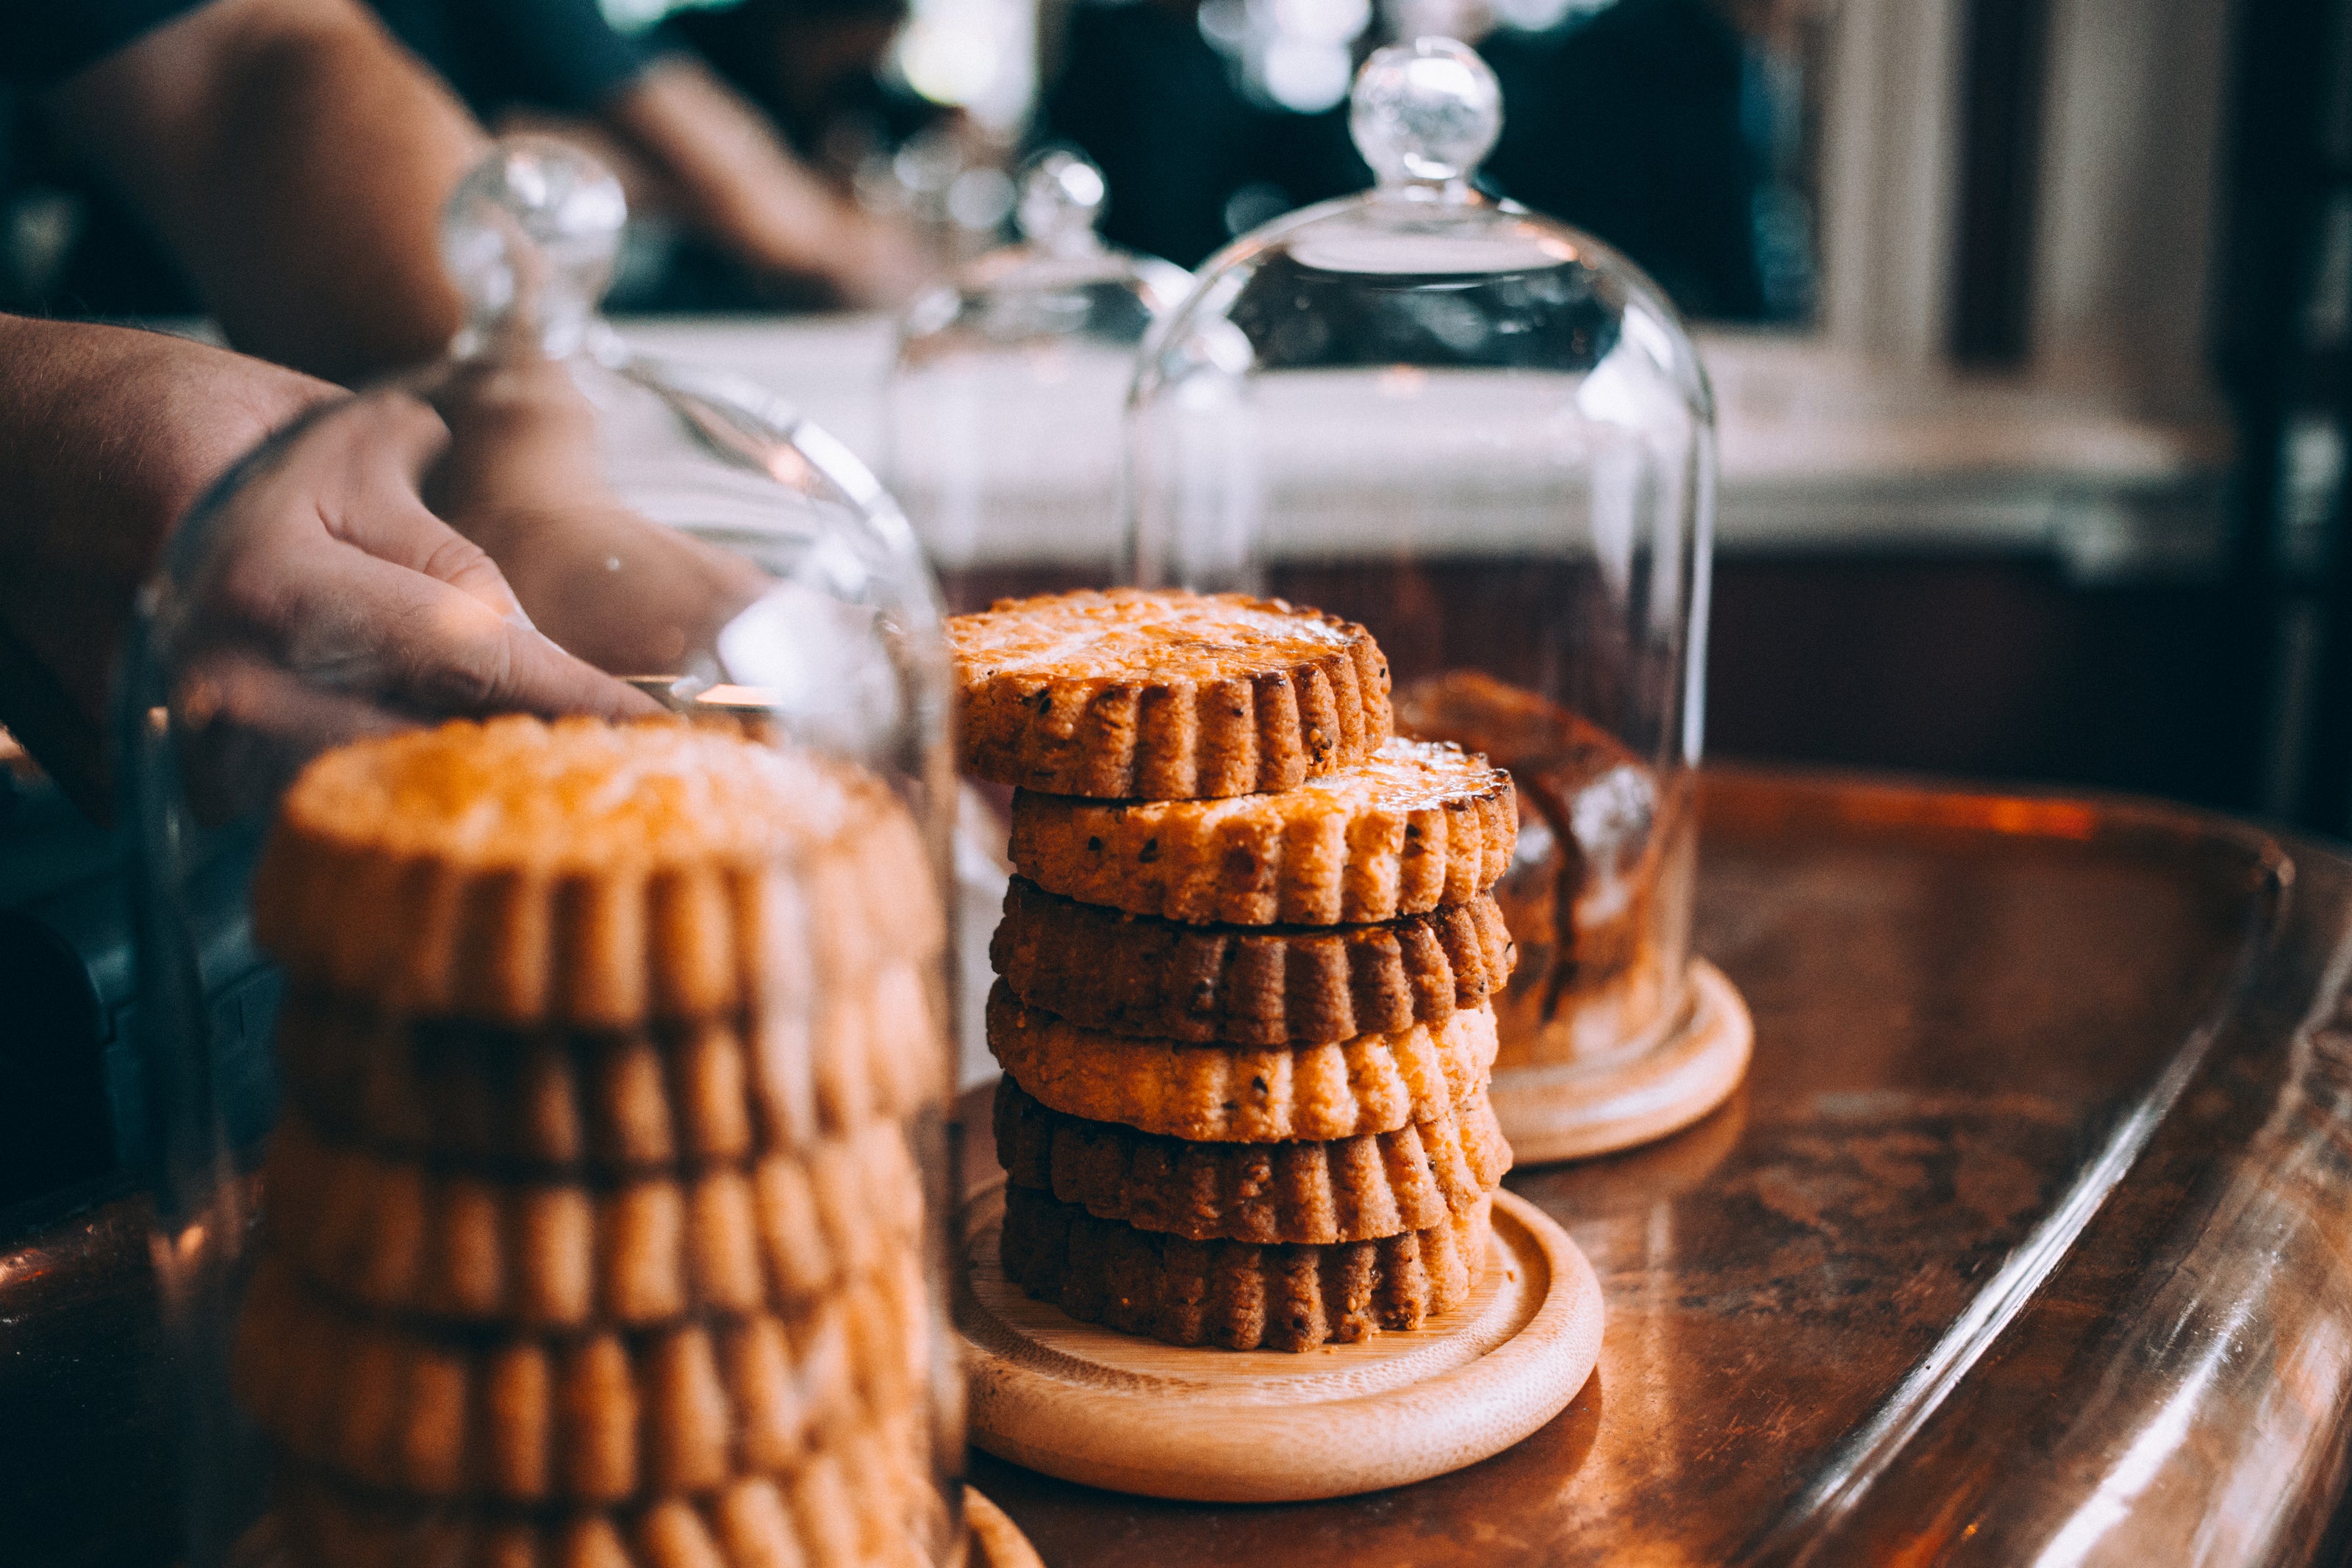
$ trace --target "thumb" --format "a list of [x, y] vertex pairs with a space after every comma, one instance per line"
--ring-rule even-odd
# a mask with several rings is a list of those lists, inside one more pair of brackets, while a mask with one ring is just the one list
[[378, 559], [443, 582], [496, 612], [502, 619], [527, 628], [532, 623], [500, 570], [485, 551], [434, 514], [422, 500], [424, 473], [449, 446], [448, 430], [430, 406], [406, 394], [380, 393], [366, 419], [355, 418], [342, 433], [343, 484], [320, 488], [319, 512], [331, 535]]

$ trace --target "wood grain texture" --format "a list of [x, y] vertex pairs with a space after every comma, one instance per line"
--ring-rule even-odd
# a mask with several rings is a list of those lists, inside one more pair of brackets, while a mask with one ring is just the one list
[[1008, 1516], [983, 1494], [967, 1485], [963, 1491], [963, 1510], [971, 1552], [970, 1568], [1043, 1568], [1043, 1563], [1033, 1545]]
[[1654, 1049], [1625, 1061], [1496, 1070], [1490, 1083], [1489, 1099], [1520, 1166], [1583, 1158], [1629, 1149], [1664, 1137], [1696, 1122], [1722, 1103], [1744, 1080], [1752, 1052], [1753, 1024], [1745, 1001], [1727, 977], [1705, 959], [1694, 959], [1690, 969], [1691, 1013], [1685, 1024]]
[[1061, 1479], [1137, 1494], [1207, 1501], [1290, 1501], [1355, 1495], [1447, 1473], [1502, 1451], [1564, 1409], [1591, 1373], [1601, 1344], [1602, 1304], [1599, 1283], [1583, 1255], [1552, 1220], [1507, 1191], [1496, 1194], [1489, 1267], [1467, 1305], [1421, 1328], [1302, 1354], [1177, 1348], [1075, 1322], [1055, 1308], [1032, 1301], [1003, 1277], [995, 1251], [1004, 1189], [997, 1184], [974, 1196], [963, 1211], [955, 1317], [969, 1351], [971, 1440], [988, 1452]]

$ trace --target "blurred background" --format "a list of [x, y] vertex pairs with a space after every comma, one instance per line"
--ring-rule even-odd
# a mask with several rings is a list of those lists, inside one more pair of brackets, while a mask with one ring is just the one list
[[[2144, 791], [2345, 832], [2352, 814], [2352, 550], [2343, 548], [2352, 399], [2352, 23], [2348, 0], [374, 0], [383, 22], [493, 125], [575, 135], [623, 170], [635, 213], [612, 308], [640, 338], [730, 361], [779, 388], [871, 457], [896, 308], [922, 282], [1008, 236], [1019, 161], [1047, 143], [1081, 149], [1106, 175], [1105, 236], [1187, 267], [1275, 214], [1370, 183], [1346, 136], [1344, 97], [1356, 63], [1388, 38], [1444, 32], [1475, 43], [1502, 79], [1507, 122], [1484, 183], [1618, 245], [1657, 278], [1697, 325], [1720, 406], [1723, 455], [1706, 744], [1713, 757], [1885, 768]], [[30, 105], [0, 99], [0, 309], [171, 322], [194, 308], [185, 281], [123, 210], [47, 143]]]

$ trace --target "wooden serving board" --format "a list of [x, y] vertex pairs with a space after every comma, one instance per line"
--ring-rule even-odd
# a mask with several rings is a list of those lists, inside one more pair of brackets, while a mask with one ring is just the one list
[[963, 1492], [963, 1509], [970, 1547], [968, 1558], [969, 1568], [1044, 1568], [1041, 1560], [1028, 1539], [992, 1500], [967, 1485]]
[[1490, 1084], [1489, 1098], [1519, 1166], [1616, 1153], [1666, 1136], [1702, 1118], [1729, 1097], [1745, 1077], [1752, 1051], [1753, 1024], [1744, 1000], [1727, 977], [1711, 963], [1695, 958], [1690, 970], [1691, 1012], [1684, 1027], [1653, 1049], [1622, 1061], [1496, 1069]]
[[956, 1319], [971, 1360], [969, 1435], [986, 1452], [1061, 1479], [1140, 1495], [1222, 1502], [1292, 1501], [1360, 1494], [1450, 1472], [1501, 1451], [1547, 1423], [1570, 1402], [1594, 1368], [1601, 1339], [1602, 1297], [1591, 1265], [1564, 1231], [1534, 1207], [1507, 1191], [1495, 1194], [1488, 1268], [1468, 1303], [1411, 1332], [1381, 1332], [1366, 1342], [1297, 1354], [1178, 1347], [1078, 1322], [1007, 1281], [997, 1259], [1004, 1189], [1001, 1182], [975, 1195], [962, 1210]]

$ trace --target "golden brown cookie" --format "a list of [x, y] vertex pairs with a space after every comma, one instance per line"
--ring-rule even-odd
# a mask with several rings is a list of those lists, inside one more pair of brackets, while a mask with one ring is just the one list
[[1510, 768], [1533, 832], [1496, 893], [1527, 961], [1497, 1004], [1502, 1061], [1523, 1065], [1586, 1060], [1624, 1050], [1664, 1025], [1679, 995], [1696, 832], [1687, 770], [1656, 773], [1608, 732], [1562, 706], [1475, 671], [1455, 671], [1422, 680], [1397, 702], [1399, 720], [1427, 737], [1449, 739], [1488, 752]]
[[610, 1186], [488, 1177], [321, 1143], [299, 1114], [289, 1116], [275, 1134], [265, 1176], [268, 1242], [324, 1292], [371, 1310], [448, 1322], [575, 1329], [596, 1322], [640, 1327], [709, 1312], [738, 1315], [796, 1308], [919, 1244], [924, 1204], [922, 1178], [897, 1124], [873, 1121], [845, 1138], [820, 1140], [749, 1166], [623, 1181]]
[[1459, 1111], [1391, 1133], [1317, 1143], [1209, 1144], [1145, 1134], [1127, 1126], [1067, 1116], [1042, 1105], [1009, 1078], [1001, 1080], [993, 1104], [997, 1155], [1011, 1185], [1050, 1193], [1099, 1218], [1197, 1240], [1323, 1244], [1382, 1239], [1440, 1225], [1496, 1186], [1511, 1163], [1510, 1150], [1483, 1094]]
[[715, 1163], [740, 1166], [761, 1153], [790, 1152], [818, 1137], [839, 1136], [872, 1119], [895, 1119], [944, 1095], [950, 1062], [935, 1005], [933, 967], [899, 964], [878, 970], [866, 985], [830, 989], [814, 1019], [772, 1009], [748, 1027], [727, 1019], [607, 1034], [547, 1029], [523, 1035], [477, 1024], [401, 1021], [366, 1007], [294, 988], [281, 1007], [277, 1043], [292, 1099], [329, 1138], [396, 1155], [523, 1174], [646, 1171]]
[[1468, 902], [1495, 883], [1509, 863], [1517, 824], [1510, 776], [1451, 745], [1392, 740], [1370, 759], [1283, 792], [1213, 800], [1103, 802], [1022, 791], [1013, 801], [1010, 854], [1016, 871], [1045, 890], [1090, 904], [1197, 924], [1328, 925], [1379, 921]]
[[1002, 601], [986, 612], [952, 618], [947, 629], [958, 683], [958, 716], [965, 770], [982, 779], [1058, 795], [1186, 800], [1285, 789], [1367, 758], [1390, 737], [1389, 670], [1376, 642], [1362, 627], [1277, 600], [1126, 589]]
[[1378, 1329], [1409, 1329], [1466, 1301], [1486, 1266], [1491, 1200], [1484, 1199], [1442, 1224], [1391, 1239], [1317, 1246], [1258, 1246], [1230, 1240], [1199, 1241], [1156, 1234], [1091, 1217], [1082, 1207], [1026, 1188], [1008, 1186], [1000, 1249], [1005, 1276], [1034, 1296], [1055, 1302], [1073, 1317], [1180, 1344], [1303, 1351], [1327, 1343], [1361, 1340]]
[[1330, 1041], [1442, 1019], [1454, 1009], [1479, 1006], [1502, 989], [1512, 969], [1513, 946], [1499, 906], [1488, 896], [1378, 925], [1338, 927], [1243, 927], [1192, 925], [1111, 910], [1048, 894], [1024, 879], [1014, 878], [989, 951], [995, 967], [1021, 999], [1080, 1025], [1122, 1034], [1252, 1045]]
[[835, 1421], [882, 1419], [909, 1411], [926, 1395], [929, 1323], [919, 1259], [906, 1252], [871, 1276], [793, 1316], [713, 1317], [639, 1333], [603, 1329], [573, 1336], [444, 1332], [355, 1312], [329, 1300], [276, 1259], [258, 1265], [240, 1320], [235, 1369], [236, 1390], [257, 1426], [296, 1460], [363, 1485], [433, 1498], [611, 1505], [661, 1494], [710, 1492], [739, 1474], [790, 1474]]
[[839, 1423], [820, 1435], [820, 1447], [787, 1476], [738, 1476], [708, 1494], [667, 1499], [634, 1509], [551, 1513], [446, 1502], [369, 1491], [313, 1469], [288, 1466], [275, 1486], [280, 1542], [299, 1568], [772, 1568], [783, 1563], [816, 1568], [929, 1568], [947, 1522], [929, 1473], [928, 1436], [921, 1421], [897, 1418], [878, 1424]]
[[1496, 1045], [1491, 1009], [1459, 1009], [1440, 1023], [1298, 1048], [1255, 1048], [1139, 1039], [1081, 1028], [1021, 1003], [1000, 980], [988, 999], [986, 1021], [989, 1047], [1005, 1071], [1039, 1102], [1072, 1116], [1121, 1123], [1149, 1133], [1199, 1141], [1243, 1143], [1334, 1139], [1393, 1131], [1443, 1115], [1467, 1104], [1485, 1086]]
[[919, 958], [939, 950], [944, 925], [919, 832], [883, 782], [844, 767], [759, 743], [734, 728], [663, 719], [618, 725], [575, 717], [549, 723], [517, 716], [361, 740], [318, 757], [288, 790], [254, 884], [256, 936], [297, 981], [414, 1015], [622, 1030], [653, 1019], [698, 1019], [797, 1002], [817, 980], [867, 975], [887, 957]]

